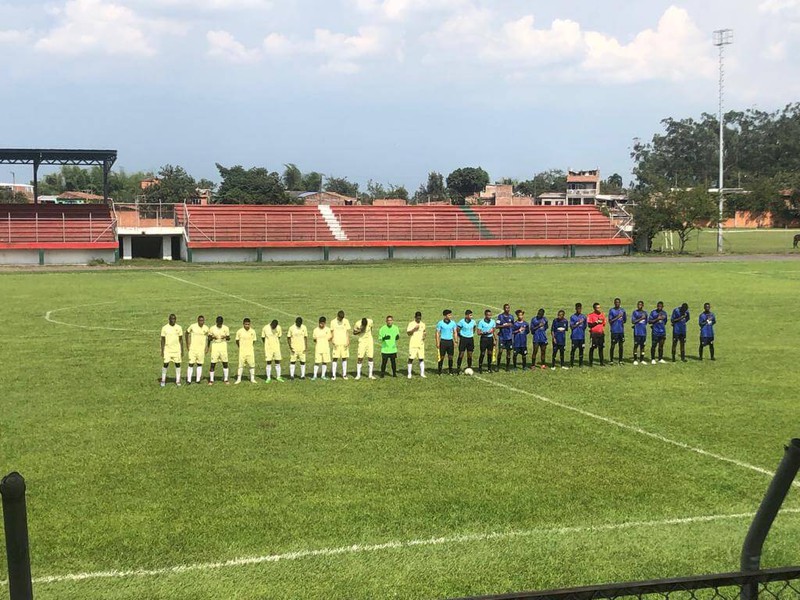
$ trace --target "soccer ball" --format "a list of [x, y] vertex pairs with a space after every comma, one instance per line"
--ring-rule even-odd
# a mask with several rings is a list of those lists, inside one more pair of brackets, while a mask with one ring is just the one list
[[469, 376], [470, 376], [474, 374], [474, 372], [472, 368], [466, 368], [464, 371], [465, 374]]

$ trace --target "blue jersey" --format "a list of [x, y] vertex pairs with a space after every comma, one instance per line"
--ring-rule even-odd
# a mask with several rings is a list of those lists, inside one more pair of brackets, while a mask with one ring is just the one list
[[687, 323], [690, 317], [690, 314], [688, 310], [681, 315], [680, 308], [675, 308], [672, 313], [671, 318], [673, 329], [673, 335], [686, 335], [687, 331]]
[[666, 329], [667, 313], [661, 309], [661, 311], [654, 309], [649, 316], [649, 322], [652, 327], [652, 332], [653, 336], [662, 337], [666, 335]]
[[716, 323], [716, 318], [714, 313], [708, 312], [710, 313], [702, 312], [699, 317], [700, 334], [702, 338], [714, 338], [714, 326]]
[[440, 335], [440, 340], [453, 340], [457, 324], [452, 320], [448, 323], [441, 319], [438, 323], [436, 328]]
[[575, 313], [570, 318], [571, 339], [574, 341], [585, 341], [585, 330], [587, 326], [586, 315]]
[[492, 337], [495, 329], [495, 320], [491, 319], [487, 322], [485, 318], [477, 322], [477, 326], [478, 330], [482, 337]]
[[566, 345], [566, 335], [569, 325], [568, 321], [564, 319], [555, 318], [552, 324], [552, 332], [555, 344], [562, 346]]
[[646, 337], [647, 333], [648, 316], [646, 311], [637, 309], [632, 314], [632, 321], [634, 333], [634, 336], [642, 337]]
[[514, 321], [512, 326], [513, 338], [513, 348], [527, 348], [527, 336], [530, 330], [528, 323], [524, 321]]
[[608, 313], [608, 320], [610, 323], [610, 330], [612, 334], [624, 334], [624, 325], [627, 321], [627, 315], [625, 309], [621, 308], [611, 308]]
[[548, 344], [548, 337], [547, 333], [548, 329], [548, 321], [546, 317], [538, 318], [540, 317], [534, 317], [531, 321], [530, 328], [533, 333], [533, 344]]
[[511, 327], [502, 327], [500, 326], [511, 324], [515, 321], [514, 317], [510, 314], [501, 313], [497, 318], [496, 324], [498, 331], [498, 337], [500, 341], [511, 341], [513, 336]]
[[475, 330], [477, 323], [474, 319], [470, 319], [470, 321], [465, 320], [467, 319], [463, 319], [457, 323], [459, 330], [459, 336], [465, 338], [473, 338]]

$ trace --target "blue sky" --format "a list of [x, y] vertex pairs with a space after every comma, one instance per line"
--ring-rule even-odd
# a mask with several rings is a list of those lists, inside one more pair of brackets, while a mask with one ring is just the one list
[[[431, 169], [446, 174], [458, 166], [483, 166], [494, 180], [505, 176], [524, 178], [546, 168], [600, 168], [604, 176], [617, 171], [629, 180], [629, 149], [634, 137], [650, 138], [665, 116], [693, 116], [716, 111], [717, 56], [710, 37], [714, 28], [734, 28], [736, 42], [727, 49], [727, 107], [773, 110], [800, 98], [800, 0], [712, 0], [678, 3], [655, 1], [427, 0], [87, 0], [0, 0], [0, 113], [3, 117], [0, 147], [90, 147], [119, 149], [118, 165], [130, 170], [155, 169], [166, 163], [183, 165], [196, 177], [218, 178], [214, 163], [264, 166], [281, 172], [284, 162], [365, 183], [369, 179], [417, 188]], [[11, 179], [9, 168], [1, 166], [0, 181]], [[31, 176], [17, 167], [18, 181]]]

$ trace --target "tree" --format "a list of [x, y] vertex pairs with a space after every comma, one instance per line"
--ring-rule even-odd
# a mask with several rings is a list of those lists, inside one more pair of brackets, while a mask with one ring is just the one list
[[306, 191], [303, 185], [303, 174], [300, 170], [297, 165], [293, 163], [289, 163], [288, 165], [283, 165], [285, 168], [281, 176], [281, 180], [283, 183], [283, 187], [292, 192], [299, 191], [301, 192]]
[[170, 165], [168, 164], [161, 167], [157, 175], [158, 182], [144, 190], [144, 195], [147, 202], [166, 203], [182, 203], [196, 196], [197, 185], [195, 180], [187, 173], [183, 167]]
[[30, 198], [23, 193], [15, 191], [10, 188], [2, 187], [4, 188], [0, 188], [0, 203], [15, 204], [25, 204], [30, 202]]
[[617, 173], [614, 173], [605, 180], [600, 182], [600, 194], [606, 194], [619, 195], [624, 193], [624, 186], [622, 176]]
[[331, 192], [350, 197], [357, 197], [359, 186], [357, 183], [351, 182], [345, 177], [327, 177], [324, 187], [325, 191]]
[[488, 173], [480, 167], [465, 167], [454, 170], [447, 177], [447, 187], [452, 193], [458, 204], [463, 204], [466, 197], [482, 191], [489, 184], [490, 180]]
[[440, 201], [448, 198], [443, 175], [435, 171], [429, 172], [426, 184], [422, 185], [414, 195], [413, 201], [417, 203], [432, 201]]
[[664, 217], [663, 229], [676, 232], [680, 242], [679, 252], [683, 254], [689, 235], [694, 231], [715, 223], [718, 215], [718, 210], [714, 199], [705, 188], [697, 187], [689, 189], [673, 189], [668, 192], [663, 203]]
[[318, 191], [322, 189], [322, 181], [323, 177], [321, 173], [313, 171], [302, 175], [302, 191]]
[[560, 169], [550, 169], [535, 174], [532, 179], [517, 182], [510, 180], [514, 186], [514, 192], [525, 196], [536, 197], [544, 193], [566, 192], [566, 173]]
[[407, 189], [402, 185], [397, 185], [389, 184], [386, 197], [391, 198], [395, 198], [402, 199], [407, 201], [409, 199], [409, 195]]
[[222, 181], [215, 196], [215, 202], [233, 204], [289, 204], [297, 202], [289, 197], [278, 173], [269, 171], [265, 168], [257, 167], [246, 169], [239, 165], [227, 168], [217, 163], [216, 166], [220, 174]]

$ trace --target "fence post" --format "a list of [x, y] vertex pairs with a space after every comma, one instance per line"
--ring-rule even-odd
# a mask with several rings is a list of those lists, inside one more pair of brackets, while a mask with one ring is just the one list
[[91, 211], [89, 214], [89, 241], [93, 242], [94, 241], [93, 237], [92, 216]]
[[32, 588], [26, 506], [25, 499], [25, 480], [18, 472], [11, 472], [0, 481], [0, 493], [2, 500], [7, 556], [9, 588], [11, 600], [32, 600], [33, 596]]
[[[760, 570], [761, 555], [764, 542], [787, 494], [800, 468], [800, 439], [796, 438], [791, 440], [785, 448], [785, 454], [778, 467], [749, 529], [742, 549], [740, 566], [742, 571], [751, 572]], [[741, 593], [741, 600], [756, 600], [758, 596], [758, 582], [744, 584]]]

